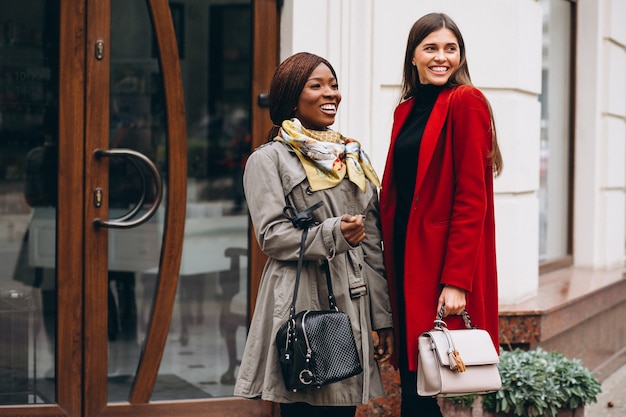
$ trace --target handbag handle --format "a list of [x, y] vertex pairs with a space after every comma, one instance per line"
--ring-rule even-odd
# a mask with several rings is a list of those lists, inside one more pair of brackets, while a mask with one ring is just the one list
[[[441, 329], [444, 325], [447, 329], [447, 325], [443, 319], [443, 316], [445, 312], [445, 304], [439, 311], [437, 317], [434, 321], [435, 328]], [[472, 325], [470, 316], [468, 312], [464, 309], [461, 314], [466, 328], [472, 329], [477, 327]]]
[[[443, 315], [445, 311], [445, 306], [443, 306], [438, 313], [437, 318], [434, 322], [435, 328], [443, 332], [448, 343], [448, 347], [447, 352], [449, 360], [449, 369], [461, 373], [466, 371], [466, 367], [458, 351], [455, 346], [451, 335], [443, 318]], [[472, 329], [476, 327], [471, 325], [471, 319], [465, 308], [461, 314], [467, 329]]]
[[[309, 228], [316, 222], [310, 214], [315, 210], [323, 205], [323, 200], [319, 202], [300, 212], [296, 212], [295, 208], [291, 206], [284, 207], [283, 211], [283, 215], [292, 222], [293, 226], [303, 230], [301, 240], [295, 280], [294, 291], [290, 308], [290, 320], [297, 314], [295, 308], [303, 260], [305, 249], [306, 238], [308, 234]], [[324, 267], [329, 295], [329, 303], [330, 309], [338, 310], [332, 287], [330, 272], [330, 268], [326, 260]]]

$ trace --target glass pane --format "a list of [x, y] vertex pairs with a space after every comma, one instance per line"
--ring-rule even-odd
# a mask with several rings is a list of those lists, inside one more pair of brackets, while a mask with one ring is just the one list
[[[111, 14], [113, 25], [111, 30], [110, 105], [110, 147], [130, 149], [137, 151], [148, 157], [158, 167], [166, 188], [165, 131], [165, 114], [162, 82], [157, 58], [152, 48], [151, 24], [146, 2], [115, 0], [112, 4]], [[162, 236], [163, 215], [167, 202], [165, 197], [161, 209], [150, 221], [132, 229], [109, 229], [108, 278], [108, 384], [109, 402], [127, 401], [139, 359], [141, 342], [144, 335], [151, 307]], [[143, 197], [145, 210], [154, 202], [155, 195], [152, 178], [143, 166], [127, 159], [113, 157], [109, 164], [109, 218], [113, 219], [122, 217], [135, 207]], [[142, 209], [136, 216], [146, 213]]]
[[568, 255], [569, 234], [568, 227], [570, 217], [569, 200], [569, 184], [571, 180], [569, 176], [570, 158], [570, 122], [571, 76], [572, 72], [571, 63], [571, 13], [572, 3], [564, 0], [541, 0], [544, 13], [543, 38], [542, 93], [540, 97], [542, 109], [540, 163], [540, 186], [539, 190], [540, 212], [540, 227], [539, 258], [540, 262], [554, 261]]
[[[250, 151], [251, 41], [251, 1], [215, 1], [195, 0], [170, 3], [177, 39], [184, 86], [188, 139], [188, 200], [180, 281], [168, 340], [151, 400], [187, 399], [231, 396], [238, 363], [246, 337], [248, 289], [247, 285], [248, 221], [241, 181], [243, 165]], [[166, 167], [163, 94], [154, 39], [145, 3], [116, 0], [112, 2], [111, 133], [112, 146], [120, 146], [116, 139], [121, 135], [134, 140], [133, 145], [123, 144], [150, 155], [160, 168]], [[117, 302], [119, 315], [108, 318], [120, 336], [114, 340], [110, 335], [109, 356], [109, 401], [126, 401], [137, 362], [139, 345], [145, 335], [155, 289], [160, 236], [165, 203], [155, 219], [138, 229], [117, 231], [115, 240], [123, 250], [108, 255], [113, 301]], [[145, 260], [146, 264], [127, 265], [114, 273], [113, 260], [115, 255]], [[120, 182], [127, 186], [133, 167], [119, 172]], [[111, 197], [116, 192], [111, 169]], [[123, 199], [119, 209], [127, 209], [129, 202]]]
[[55, 254], [55, 234], [57, 187], [58, 99], [58, 74], [59, 2], [48, 0], [0, 1], [0, 143], [0, 265], [0, 387], [0, 405], [44, 403], [55, 403], [56, 287]]

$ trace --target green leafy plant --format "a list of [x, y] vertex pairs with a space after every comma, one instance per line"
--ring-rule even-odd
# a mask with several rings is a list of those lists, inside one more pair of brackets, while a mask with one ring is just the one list
[[597, 401], [597, 396], [601, 391], [600, 383], [586, 367], [577, 359], [569, 359], [557, 352], [547, 352], [540, 348], [530, 351], [523, 351], [519, 349], [512, 351], [503, 351], [500, 356], [499, 370], [502, 381], [502, 390], [482, 396], [483, 410], [494, 413], [501, 413], [514, 416], [536, 417], [543, 416], [556, 416], [559, 409], [574, 409], [589, 403]]

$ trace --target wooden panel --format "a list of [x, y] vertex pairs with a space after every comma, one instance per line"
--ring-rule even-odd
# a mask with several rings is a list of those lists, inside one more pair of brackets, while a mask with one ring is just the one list
[[[84, 143], [83, 139], [84, 113], [84, 82], [85, 78], [84, 59], [85, 34], [84, 29], [85, 13], [84, 0], [60, 1], [59, 88], [59, 153], [57, 221], [58, 227], [56, 261], [58, 281], [57, 286], [57, 333], [56, 337], [57, 402], [63, 411], [55, 412], [46, 407], [42, 408], [36, 407], [29, 410], [28, 416], [70, 415], [79, 416], [82, 412], [82, 369], [83, 365], [82, 344], [82, 298], [83, 262], [82, 250], [84, 245], [83, 228], [83, 196], [84, 182], [83, 167]], [[11, 415], [20, 416], [16, 413]]]
[[[93, 152], [97, 149], [108, 149], [109, 136], [110, 8], [110, 0], [86, 0], [87, 16], [86, 23], [87, 39], [83, 46], [86, 67], [85, 98], [85, 123], [84, 176], [86, 180], [83, 200], [85, 216], [83, 224], [85, 239], [84, 262], [84, 333], [85, 369], [83, 383], [84, 413], [75, 415], [94, 416], [107, 404], [107, 344], [107, 290], [108, 286], [107, 267], [108, 229], [94, 227], [93, 222], [94, 218], [108, 219], [108, 158], [95, 159]], [[97, 188], [104, 190], [104, 198], [101, 207], [94, 207], [93, 191]], [[104, 42], [103, 59], [97, 59], [95, 53], [97, 41]]]
[[[253, 62], [252, 105], [252, 150], [266, 141], [266, 136], [273, 124], [269, 115], [269, 109], [260, 106], [258, 102], [259, 95], [268, 93], [271, 80], [279, 59], [279, 14], [276, 0], [254, 0]], [[251, 226], [250, 231], [250, 255], [249, 259], [250, 283], [249, 293], [251, 313], [254, 308], [260, 280], [266, 257], [260, 249]], [[275, 28], [269, 31], [268, 28]]]
[[[0, 407], [0, 415], [10, 417], [62, 417], [69, 416], [72, 414], [67, 414], [63, 409], [55, 405], [31, 405], [27, 407], [21, 406], [4, 406]], [[73, 414], [76, 416], [80, 416], [80, 414]]]
[[158, 48], [161, 73], [163, 79], [167, 121], [168, 179], [167, 207], [164, 223], [163, 242], [155, 297], [151, 315], [149, 328], [145, 340], [139, 366], [129, 400], [133, 404], [149, 402], [156, 380], [161, 360], [166, 343], [176, 296], [183, 245], [186, 204], [187, 172], [186, 151], [187, 153], [185, 112], [182, 79], [177, 45], [168, 0], [148, 0], [147, 4], [150, 11]]
[[182, 416], [187, 417], [231, 417], [235, 416], [258, 417], [270, 417], [278, 414], [279, 407], [275, 404], [269, 402], [257, 400], [247, 400], [232, 398], [208, 401], [184, 401], [161, 403], [126, 405], [118, 404], [109, 406], [105, 412], [101, 414], [101, 417], [178, 417]]

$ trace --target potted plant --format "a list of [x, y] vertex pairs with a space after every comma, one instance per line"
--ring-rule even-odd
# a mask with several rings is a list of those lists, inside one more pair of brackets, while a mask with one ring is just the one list
[[[502, 381], [502, 390], [481, 396], [483, 415], [499, 417], [582, 417], [584, 413], [584, 406], [597, 401], [597, 396], [601, 391], [601, 386], [590, 370], [584, 367], [579, 359], [569, 359], [558, 352], [548, 352], [539, 348], [531, 351], [525, 351], [518, 349], [501, 353], [498, 367]], [[446, 399], [446, 401], [452, 401], [457, 408], [477, 407], [472, 395], [453, 399]], [[459, 416], [465, 411], [460, 411]]]

